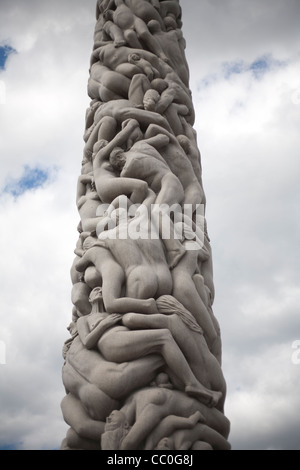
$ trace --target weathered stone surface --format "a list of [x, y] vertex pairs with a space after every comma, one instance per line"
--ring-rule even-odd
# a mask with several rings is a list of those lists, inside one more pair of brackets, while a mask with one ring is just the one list
[[185, 43], [181, 30], [181, 8], [178, 0], [97, 0], [97, 18], [88, 86], [91, 103], [86, 115], [85, 143], [81, 174], [78, 179], [77, 204], [80, 217], [78, 242], [75, 251], [76, 257], [71, 269], [73, 316], [69, 329], [71, 335], [64, 345], [63, 382], [67, 393], [62, 403], [63, 417], [70, 427], [61, 449], [138, 450], [168, 449], [181, 450], [226, 450], [230, 448], [228, 441], [229, 423], [224, 414], [226, 386], [221, 367], [221, 346], [220, 329], [212, 309], [214, 294], [211, 248], [205, 216], [205, 196], [202, 183], [201, 166], [196, 134], [193, 128], [195, 116], [189, 84], [189, 71], [185, 55]]

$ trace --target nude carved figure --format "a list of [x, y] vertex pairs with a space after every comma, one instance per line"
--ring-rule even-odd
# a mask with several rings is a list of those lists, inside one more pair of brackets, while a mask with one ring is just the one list
[[91, 101], [85, 115], [84, 142], [81, 172], [77, 180], [76, 201], [79, 217], [75, 257], [70, 271], [72, 284], [72, 320], [68, 329], [71, 337], [64, 342], [62, 376], [66, 394], [61, 403], [62, 414], [69, 427], [61, 449], [112, 450], [230, 450], [228, 439], [230, 424], [224, 413], [226, 384], [222, 370], [221, 329], [212, 307], [215, 295], [213, 276], [212, 252], [206, 220], [206, 197], [203, 189], [201, 155], [198, 149], [194, 107], [189, 82], [189, 69], [185, 54], [186, 44], [182, 31], [182, 11], [179, 0], [96, 0], [96, 20], [87, 91]]

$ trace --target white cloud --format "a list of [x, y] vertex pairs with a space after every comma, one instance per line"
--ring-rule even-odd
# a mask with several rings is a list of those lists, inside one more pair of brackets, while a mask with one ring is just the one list
[[[214, 257], [216, 293], [215, 313], [221, 323], [224, 347], [224, 371], [228, 384], [227, 414], [232, 423], [232, 445], [237, 448], [298, 448], [299, 425], [295, 411], [299, 406], [299, 367], [292, 364], [292, 343], [300, 338], [299, 307], [299, 129], [300, 52], [299, 47], [299, 0], [207, 1], [181, 0], [184, 16], [184, 34], [188, 44], [187, 53], [191, 71], [191, 83], [197, 118], [196, 128], [203, 161], [203, 178], [208, 202], [207, 215]], [[66, 429], [61, 416], [59, 403], [64, 394], [60, 375], [62, 345], [67, 336], [66, 328], [71, 318], [71, 285], [69, 277], [77, 235], [76, 229], [78, 221], [75, 204], [76, 181], [80, 171], [85, 110], [89, 102], [86, 91], [94, 23], [95, 0], [41, 2], [37, 0], [19, 1], [1, 0], [0, 43], [5, 41], [19, 52], [9, 58], [7, 69], [0, 74], [6, 90], [6, 105], [0, 103], [1, 192], [10, 178], [21, 178], [24, 167], [57, 168], [56, 177], [40, 188], [27, 192], [17, 199], [2, 193], [0, 198], [1, 246], [0, 341], [5, 341], [7, 365], [0, 365], [1, 388], [0, 441], [2, 445], [15, 443], [19, 448], [38, 449], [58, 447]], [[263, 57], [272, 57], [263, 75], [256, 77], [248, 66]], [[243, 64], [239, 73], [224, 74], [226, 64]]]
[[[249, 352], [247, 357], [243, 357], [241, 361], [235, 361], [235, 371], [232, 371], [232, 388], [227, 403], [227, 412], [231, 415], [232, 423], [232, 431], [231, 436], [239, 449], [262, 449], [266, 450], [273, 447], [278, 447], [289, 450], [298, 447], [298, 434], [294, 433], [298, 426], [298, 420], [295, 411], [299, 406], [298, 392], [300, 383], [299, 369], [291, 363], [291, 343], [278, 343], [271, 347], [265, 344], [265, 350], [261, 350]], [[251, 435], [251, 444], [247, 442]]]
[[0, 139], [1, 159], [7, 171], [1, 172], [0, 186], [7, 174], [18, 175], [22, 173], [24, 164], [35, 165], [42, 162], [51, 162], [51, 166], [61, 165], [65, 168], [68, 163], [74, 172], [77, 159], [73, 157], [81, 152], [84, 117], [83, 109], [88, 106], [89, 100], [86, 93], [89, 64], [89, 56], [91, 52], [94, 23], [94, 2], [72, 2], [72, 8], [67, 0], [60, 2], [31, 2], [34, 6], [30, 9], [28, 3], [24, 6], [24, 2], [1, 2], [0, 36], [17, 50], [17, 54], [10, 55], [6, 70], [0, 74], [0, 79], [4, 82], [6, 90], [5, 105], [1, 106], [0, 123], [1, 128]]
[[72, 198], [63, 194], [63, 187], [68, 184], [68, 178], [63, 178], [45, 188], [29, 191], [16, 200], [7, 195], [0, 208], [0, 217], [3, 222], [1, 236], [2, 255], [0, 261], [2, 276], [1, 293], [1, 340], [6, 344], [6, 365], [1, 366], [2, 410], [0, 436], [1, 443], [16, 443], [25, 449], [58, 447], [58, 432], [63, 433], [65, 426], [61, 419], [59, 404], [63, 396], [63, 388], [60, 375], [62, 360], [61, 352], [63, 343], [68, 336], [66, 328], [70, 320], [72, 307], [70, 299], [71, 283], [68, 274], [74, 257], [71, 247], [75, 246], [76, 232], [72, 227], [76, 227], [77, 217], [72, 208]]
[[[299, 49], [295, 42], [300, 33], [295, 27], [295, 18], [299, 19], [299, 5], [292, 1], [284, 5], [277, 2], [204, 2], [193, 5], [194, 19], [188, 18], [192, 23], [197, 21], [196, 10], [205, 17], [196, 42], [190, 25], [185, 31], [192, 74], [191, 78], [197, 121], [198, 140], [202, 155], [203, 179], [208, 202], [207, 215], [214, 257], [216, 293], [215, 312], [220, 321], [223, 335], [224, 370], [228, 385], [227, 413], [232, 422], [232, 441], [234, 449], [298, 448], [299, 426], [294, 411], [299, 408], [299, 369], [291, 364], [292, 344], [300, 335], [299, 304], [299, 179], [300, 175], [299, 154], [299, 107], [298, 103], [300, 62]], [[272, 58], [262, 75], [256, 76], [249, 66], [264, 56]], [[281, 18], [282, 24], [278, 35], [272, 28]], [[223, 64], [231, 64], [230, 74], [226, 68]]]

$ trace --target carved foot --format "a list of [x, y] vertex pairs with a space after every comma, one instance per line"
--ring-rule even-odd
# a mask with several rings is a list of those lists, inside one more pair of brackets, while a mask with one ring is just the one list
[[198, 386], [191, 385], [187, 385], [189, 386], [186, 386], [185, 391], [188, 395], [197, 399], [201, 402], [207, 405], [208, 407], [213, 408], [217, 405], [219, 401], [222, 397], [222, 392], [218, 392], [206, 390]]
[[182, 248], [179, 248], [175, 250], [170, 251], [169, 250], [167, 254], [168, 256], [168, 263], [169, 267], [171, 270], [175, 268], [186, 253], [186, 251], [184, 247], [182, 245]]

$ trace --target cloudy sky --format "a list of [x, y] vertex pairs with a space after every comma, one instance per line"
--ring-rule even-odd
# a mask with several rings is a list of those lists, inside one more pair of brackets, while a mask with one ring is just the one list
[[[300, 354], [295, 348], [300, 342], [300, 213], [300, 157], [300, 2], [296, 0], [181, 0], [192, 90], [197, 117], [196, 127], [202, 158], [204, 184], [208, 202], [207, 219], [213, 249], [215, 282], [217, 295], [214, 310], [220, 322], [223, 336], [224, 373], [228, 384], [226, 413], [232, 423], [231, 442], [234, 449], [295, 449], [300, 450]], [[81, 165], [85, 111], [89, 104], [86, 88], [95, 17], [95, 0], [0, 0], [0, 218], [1, 222], [0, 347], [0, 449], [56, 449], [67, 431], [60, 412], [60, 402], [64, 395], [61, 379], [62, 345], [68, 335], [66, 328], [71, 318], [71, 282], [69, 276], [77, 235], [76, 228], [79, 220], [75, 204], [75, 188]]]

